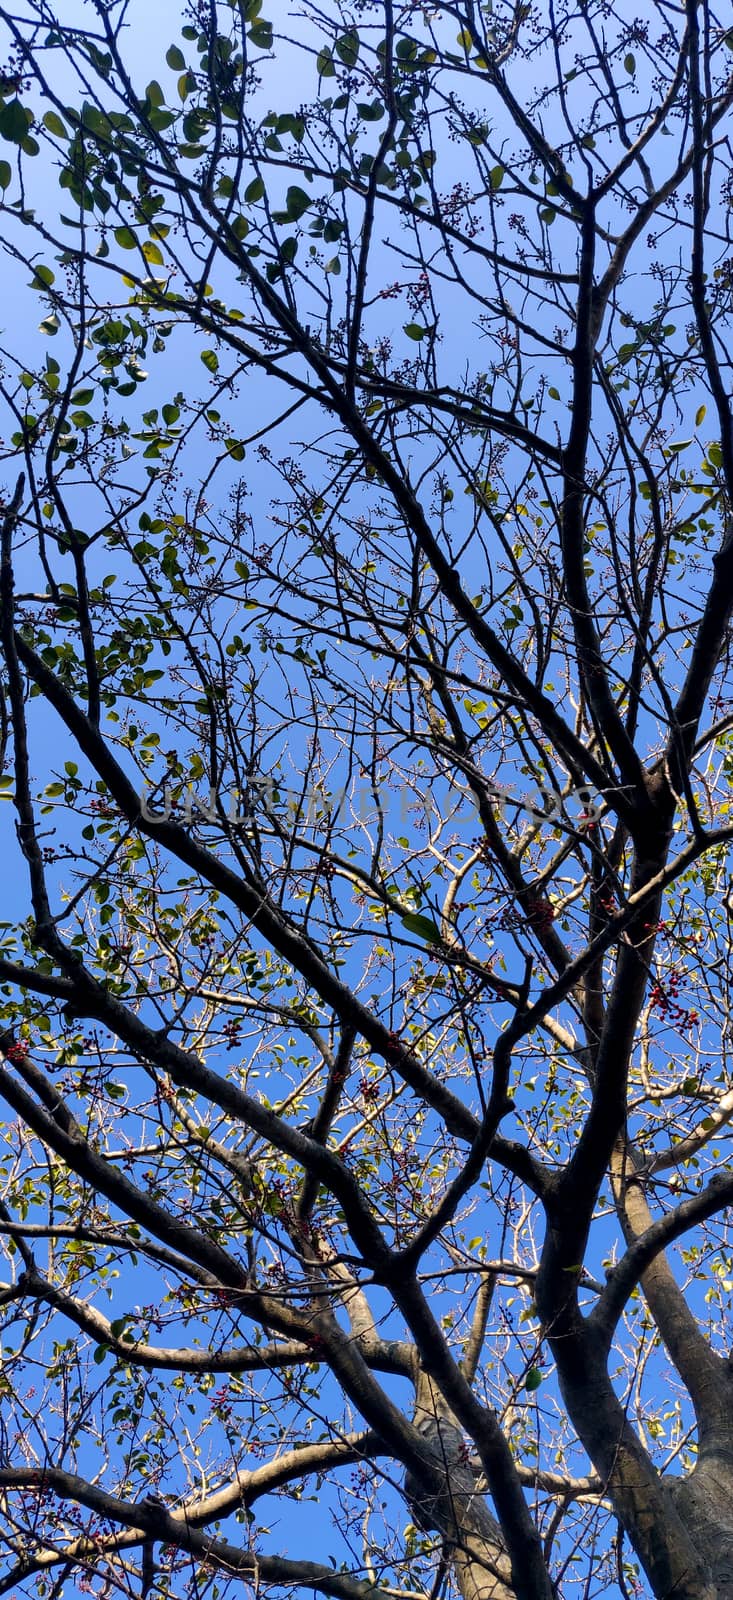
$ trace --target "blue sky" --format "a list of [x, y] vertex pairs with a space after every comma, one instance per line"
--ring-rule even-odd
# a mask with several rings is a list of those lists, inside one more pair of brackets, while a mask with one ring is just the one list
[[[135, 417], [138, 410], [160, 407], [180, 390], [186, 397], [201, 394], [209, 385], [212, 398], [222, 385], [222, 374], [210, 378], [200, 360], [202, 340], [196, 335], [182, 333], [171, 340], [167, 353], [151, 358], [148, 378], [139, 385], [134, 397], [126, 397], [112, 414]], [[286, 1547], [293, 1553], [322, 1554], [331, 1539], [331, 1518], [340, 1519], [340, 1503], [316, 1489], [316, 1499], [310, 1497], [299, 1504], [279, 1502], [273, 1513], [270, 1533], [262, 1536], [270, 1548], [281, 1551]], [[307, 706], [305, 695], [306, 675], [289, 685], [302, 695], [300, 703], [294, 697], [292, 714], [284, 697], [284, 679], [274, 655], [262, 672], [261, 691], [274, 705], [273, 723], [280, 725], [264, 746], [271, 761], [288, 747], [296, 768], [306, 746], [307, 710], [298, 718], [299, 705]], [[493, 1333], [498, 1359], [503, 1350], [507, 1370], [518, 1372], [525, 1363], [535, 1359], [536, 1333], [530, 1314], [521, 1322], [521, 1312], [530, 1312], [530, 1293], [511, 1284], [504, 1292], [502, 1314]], [[241, 470], [248, 483], [249, 498], [246, 503], [253, 545], [269, 546], [279, 536], [271, 507], [271, 493], [277, 480], [273, 466], [250, 451]], [[153, 11], [139, 5], [130, 9], [130, 41], [135, 65], [142, 83], [175, 32], [171, 15], [163, 6]], [[333, 702], [336, 708], [325, 738], [324, 767], [334, 758], [334, 787], [338, 790], [347, 765], [339, 741], [347, 727], [348, 698], [356, 683], [354, 658], [345, 647], [329, 641], [330, 661], [343, 663], [342, 698]], [[236, 416], [240, 437], [277, 412], [287, 399], [277, 383], [251, 376], [234, 401], [229, 403]], [[435, 917], [438, 910], [435, 886], [422, 901], [414, 879], [425, 866], [410, 867], [409, 855], [418, 837], [418, 813], [409, 810], [404, 818], [399, 815], [402, 798], [396, 786], [387, 793], [387, 829], [407, 837], [407, 865], [403, 859], [400, 886], [404, 897], [411, 878], [418, 892], [414, 907]], [[346, 959], [348, 976], [369, 970], [364, 951], [378, 950], [378, 925], [371, 910], [355, 913], [349, 892], [343, 891], [342, 910], [354, 923], [354, 944]], [[49, 777], [61, 769], [70, 755], [52, 720], [36, 704], [30, 708], [35, 745], [47, 767]], [[441, 314], [447, 377], [456, 378], [461, 373], [464, 356], [466, 327], [448, 292]], [[522, 1394], [516, 1399], [517, 1431], [526, 1446], [534, 1422], [543, 1414], [550, 1423], [558, 1402], [555, 1387], [550, 1381], [533, 1394]], [[283, 448], [304, 459], [315, 480], [322, 462], [314, 456], [321, 422], [298, 419], [282, 424]], [[564, 422], [565, 389], [557, 371], [561, 357], [554, 355], [544, 361], [537, 345], [531, 342], [532, 358], [522, 398], [528, 398], [540, 375], [558, 383], [558, 397], [546, 401], [548, 414]], [[119, 1315], [153, 1296], [154, 1278], [141, 1266], [133, 1283], [125, 1277], [113, 1285], [113, 1303]], [[209, 491], [210, 507], [201, 523], [215, 531], [241, 469], [228, 460]], [[517, 1098], [519, 1112], [528, 1112], [537, 1094], [538, 1129], [544, 1132], [553, 1106], [546, 1082], [534, 1091], [530, 1046], [524, 1066], [529, 1080]], [[252, 658], [258, 659], [260, 615], [256, 610], [237, 617], [231, 607], [224, 615], [223, 602], [216, 619], [221, 618], [221, 639], [239, 632], [252, 641]], [[377, 306], [373, 323], [378, 335], [387, 332], [398, 337], [410, 312], [404, 296]], [[499, 1216], [488, 1200], [480, 1197], [472, 1222], [466, 1228], [467, 1236], [487, 1235], [491, 1254], [499, 1231]], [[206, 465], [208, 446], [203, 435], [192, 444], [184, 474], [172, 492], [172, 501], [185, 494]], [[289, 1090], [299, 1069], [297, 1060], [278, 1067], [276, 1051], [268, 1061], [267, 1094], [273, 1101]], [[133, 1115], [127, 1126], [128, 1135], [134, 1142], [138, 1128], [134, 1113], [138, 1105], [140, 1068], [125, 1065], [124, 1059], [115, 1066], [115, 1077], [124, 1086]], [[650, 256], [642, 245], [637, 273], [625, 286], [637, 314], [646, 312], [651, 297], [646, 276]], [[27, 290], [22, 272], [15, 275], [18, 286], [8, 336], [15, 333], [15, 322], [27, 312], [33, 331], [38, 318], [36, 297]], [[24, 333], [23, 357], [29, 362], [48, 344], [62, 362], [69, 346], [63, 333], [48, 342], [35, 332]], [[611, 1236], [611, 1225], [603, 1218], [596, 1231], [588, 1267], [601, 1278]], [[344, 821], [344, 849], [353, 848], [360, 859], [366, 856], [371, 839], [359, 825], [359, 798], [352, 824]], [[95, 490], [77, 487], [69, 494], [75, 517], [87, 527], [99, 512], [99, 505], [91, 512]], [[646, 1370], [653, 1402], [662, 1405], [665, 1398], [660, 1357], [652, 1353]], [[55, 207], [56, 195], [52, 174], [38, 162], [38, 208]], [[522, 762], [513, 753], [496, 767], [501, 781], [523, 790]], [[330, 1383], [319, 1379], [320, 1389], [312, 1404], [331, 1419], [341, 1407]], [[12, 907], [21, 916], [27, 912], [25, 881], [19, 875], [9, 878]], [[283, 103], [298, 100], [301, 91], [298, 61], [294, 55], [292, 75], [282, 89]], [[398, 1524], [404, 1514], [393, 1494], [387, 1492], [385, 1522]], [[315, 583], [316, 557], [303, 554], [301, 572], [303, 584]], [[417, 444], [411, 461], [416, 473], [427, 472], [427, 445]], [[378, 282], [391, 280], [391, 259], [385, 252], [377, 254]], [[13, 847], [13, 826], [8, 805], [4, 807], [2, 819], [6, 827], [11, 862], [17, 861]], [[35, 588], [39, 581], [36, 564], [20, 567], [21, 581]], [[486, 579], [486, 562], [482, 555], [469, 575], [478, 588]], [[179, 898], [178, 885], [162, 882], [158, 890], [160, 902]], [[486, 329], [474, 340], [474, 324], [468, 328], [472, 347], [483, 353], [490, 340]], [[498, 936], [495, 940], [498, 956], [519, 962], [508, 941]], [[467, 531], [469, 507], [459, 501], [453, 526]], [[92, 570], [97, 580], [106, 575], [107, 555], [92, 556]], [[171, 1494], [179, 1489], [176, 1464], [172, 1462], [169, 1477], [162, 1486]], [[492, 936], [491, 909], [485, 905], [479, 921], [487, 938]], [[418, 805], [420, 798], [420, 772], [406, 759]], [[182, 734], [178, 754], [188, 757], [196, 739]], [[644, 732], [653, 740], [655, 709], [645, 712]], [[463, 837], [469, 832], [468, 805], [457, 812]], [[360, 775], [349, 780], [349, 789], [363, 795], [367, 781]], [[365, 507], [377, 505], [377, 494], [364, 485], [361, 490]], [[149, 769], [154, 778], [162, 777], [166, 765], [155, 756]], [[87, 813], [69, 822], [70, 837], [87, 822]], [[386, 1377], [385, 1388], [401, 1394], [405, 1386], [399, 1380]], [[462, 158], [457, 154], [448, 158], [448, 174], [452, 178]], [[409, 1118], [407, 1112], [400, 1121], [399, 1139], [406, 1141]], [[207, 1402], [196, 1398], [192, 1415], [197, 1421]], [[67, 867], [63, 862], [54, 870], [68, 888]], [[510, 479], [518, 457], [509, 452], [507, 475]], [[214, 1063], [229, 1066], [232, 1059], [221, 1051]], [[436, 795], [448, 793], [448, 780], [436, 784]], [[246, 1412], [243, 1400], [234, 1400], [234, 1415]], [[139, 460], [130, 466], [131, 482], [142, 468]], [[409, 957], [405, 953], [398, 977], [405, 978]], [[128, 576], [123, 557], [118, 554], [121, 580]], [[179, 669], [184, 656], [175, 652], [171, 664]], [[377, 681], [385, 668], [368, 664]], [[222, 1443], [222, 1434], [211, 1430], [217, 1450]], [[158, 713], [150, 711], [148, 725], [154, 730]], [[692, 393], [685, 404], [697, 408], [698, 396]], [[395, 537], [395, 564], [399, 565], [400, 541]], [[430, 950], [423, 952], [425, 968], [430, 969]], [[572, 1141], [574, 1125], [571, 1120], [565, 1137]], [[170, 1336], [176, 1335], [176, 1321], [171, 1315]], [[688, 418], [681, 418], [681, 432], [686, 435]], [[441, 1310], [449, 1304], [447, 1294], [440, 1297]], [[76, 19], [78, 11], [69, 9], [68, 23]], [[698, 909], [693, 896], [687, 915]], [[572, 929], [574, 912], [570, 908], [567, 921]], [[175, 1184], [175, 1165], [171, 1162], [171, 1184]], [[168, 745], [175, 745], [174, 735], [166, 733]], [[479, 893], [488, 901], [488, 890], [480, 886]], [[227, 293], [233, 286], [221, 275]], [[698, 469], [697, 446], [691, 458]], [[377, 1509], [375, 1526], [379, 1529], [381, 1511]], [[707, 1053], [707, 1039], [704, 1035], [702, 1053]], [[403, 276], [403, 268], [395, 268], [395, 276]], [[265, 1522], [271, 1508], [262, 1509]], [[370, 1070], [366, 1051], [364, 1071]], [[218, 1333], [224, 1312], [215, 1325]], [[285, 783], [290, 781], [286, 762]], [[712, 424], [702, 424], [704, 434]], [[139, 872], [150, 870], [145, 862]], [[100, 1378], [106, 1369], [100, 1362]]]

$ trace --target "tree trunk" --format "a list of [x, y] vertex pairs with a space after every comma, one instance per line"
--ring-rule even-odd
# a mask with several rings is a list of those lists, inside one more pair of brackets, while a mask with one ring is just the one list
[[[693, 1401], [698, 1427], [698, 1460], [691, 1475], [667, 1480], [673, 1504], [698, 1554], [700, 1572], [705, 1573], [718, 1600], [733, 1600], [733, 1366], [714, 1354], [695, 1320], [675, 1279], [664, 1251], [659, 1254], [642, 1277], [644, 1294], [668, 1353]], [[632, 1144], [621, 1138], [615, 1148], [611, 1164], [611, 1177], [617, 1209], [627, 1243], [631, 1244], [651, 1226], [653, 1219], [644, 1191], [643, 1170]]]
[[733, 1600], [733, 1447], [713, 1449], [702, 1454], [693, 1472], [687, 1478], [675, 1480], [670, 1484], [677, 1510], [687, 1529], [691, 1539], [700, 1554], [701, 1566], [707, 1568], [716, 1600]]
[[439, 1494], [426, 1493], [411, 1473], [406, 1474], [405, 1489], [415, 1522], [426, 1531], [438, 1531], [445, 1541], [449, 1560], [463, 1600], [515, 1600], [516, 1592], [512, 1582], [511, 1565], [499, 1525], [489, 1510], [469, 1461], [469, 1454], [463, 1432], [430, 1379], [420, 1375], [414, 1421], [444, 1479], [444, 1488]]

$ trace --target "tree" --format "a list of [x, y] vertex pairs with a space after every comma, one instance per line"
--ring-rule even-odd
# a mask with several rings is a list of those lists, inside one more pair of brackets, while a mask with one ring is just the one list
[[303, 4], [297, 17], [254, 0], [195, 0], [155, 70], [144, 7], [25, 0], [1, 10], [7, 50], [0, 103], [3, 250], [22, 314], [2, 349], [4, 511], [1, 572], [5, 831], [12, 858], [2, 934], [3, 1251], [2, 1593], [219, 1594], [241, 1587], [365, 1600], [459, 1592], [467, 1600], [535, 1600], [615, 1592], [703, 1600], [733, 1597], [732, 1240], [729, 792], [733, 753], [729, 666], [733, 596], [729, 110], [733, 35], [707, 0], [649, 4], [637, 20], [602, 0], [522, 5]]

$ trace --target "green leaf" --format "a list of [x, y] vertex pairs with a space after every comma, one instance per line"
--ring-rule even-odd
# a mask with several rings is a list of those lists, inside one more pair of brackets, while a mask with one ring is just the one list
[[333, 77], [336, 71], [331, 51], [324, 47], [319, 53], [317, 59], [317, 69], [320, 77]]
[[358, 60], [360, 45], [359, 35], [355, 29], [350, 29], [335, 42], [335, 51], [341, 61], [349, 68], [353, 68]]
[[624, 68], [628, 74], [633, 75], [636, 69], [636, 61], [633, 53], [629, 52], [624, 59]]
[[242, 461], [245, 457], [245, 448], [242, 442], [235, 439], [228, 439], [225, 441], [227, 453], [236, 461]]
[[217, 373], [219, 366], [219, 360], [216, 352], [210, 349], [207, 349], [201, 352], [201, 359], [206, 368], [213, 374]]
[[250, 183], [245, 191], [244, 198], [246, 203], [253, 204], [262, 199], [265, 193], [265, 187], [263, 179], [258, 174]]
[[308, 210], [311, 204], [311, 198], [307, 193], [297, 186], [291, 186], [287, 188], [286, 201], [287, 216], [289, 220], [296, 221]]
[[264, 20], [257, 20], [250, 29], [248, 36], [252, 43], [262, 50], [269, 50], [272, 48], [273, 40], [273, 31], [271, 23]]
[[45, 128], [54, 135], [61, 138], [68, 139], [69, 133], [60, 117], [54, 111], [50, 110], [43, 115], [42, 121]]
[[163, 131], [171, 127], [175, 120], [175, 113], [171, 111], [158, 108], [153, 108], [149, 115], [150, 126], [156, 131]]
[[385, 114], [385, 107], [382, 101], [378, 100], [369, 103], [357, 103], [357, 111], [361, 120], [368, 122], [374, 122], [382, 119]]
[[147, 240], [142, 247], [143, 253], [148, 263], [156, 265], [163, 265], [165, 259], [158, 245], [153, 240]]
[[186, 65], [185, 58], [179, 47], [173, 44], [167, 50], [165, 59], [169, 67], [173, 70], [179, 72], [183, 71]]
[[50, 268], [41, 263], [33, 268], [34, 274], [32, 282], [32, 287], [37, 288], [42, 287], [46, 288], [51, 286], [55, 280], [55, 274]]
[[501, 187], [505, 174], [505, 169], [500, 164], [492, 168], [490, 174], [490, 181], [492, 190], [496, 191]]
[[130, 228], [124, 226], [114, 229], [114, 236], [116, 241], [121, 248], [126, 249], [132, 249], [136, 248], [138, 241], [136, 236]]
[[403, 327], [404, 333], [412, 340], [419, 341], [427, 336], [428, 330], [424, 327], [415, 323], [409, 323]]
[[541, 1370], [536, 1367], [532, 1367], [528, 1372], [525, 1381], [525, 1389], [530, 1392], [536, 1391], [541, 1385], [543, 1376]]
[[695, 418], [695, 425], [700, 426], [704, 420], [707, 412], [707, 408], [705, 404], [702, 404], [697, 410]]
[[439, 929], [432, 919], [416, 912], [408, 912], [401, 916], [402, 924], [407, 931], [414, 934], [426, 942], [431, 943], [442, 943], [442, 937]]
[[26, 138], [33, 119], [31, 113], [24, 107], [17, 98], [0, 107], [0, 136], [9, 142], [21, 145]]
[[3, 191], [9, 187], [12, 177], [12, 170], [10, 164], [4, 160], [0, 160], [0, 187]]

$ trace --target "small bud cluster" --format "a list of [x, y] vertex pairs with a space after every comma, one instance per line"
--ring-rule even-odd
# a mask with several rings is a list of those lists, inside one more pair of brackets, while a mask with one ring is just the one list
[[658, 1011], [662, 1017], [667, 1018], [679, 1027], [695, 1025], [700, 1019], [697, 1010], [679, 1004], [678, 997], [682, 975], [673, 969], [669, 974], [664, 985], [660, 980], [655, 980], [651, 986], [649, 996], [650, 1008]]
[[526, 901], [526, 911], [527, 919], [531, 927], [541, 934], [546, 933], [552, 925], [555, 914], [553, 906], [547, 897], [539, 895], [530, 895]]
[[6, 1059], [17, 1065], [23, 1065], [28, 1059], [29, 1052], [27, 1044], [22, 1040], [11, 1044], [5, 1052]]

